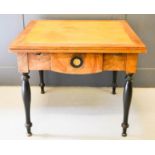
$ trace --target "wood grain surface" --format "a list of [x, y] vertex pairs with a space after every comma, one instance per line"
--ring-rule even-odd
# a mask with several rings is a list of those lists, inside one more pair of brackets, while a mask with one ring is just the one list
[[[89, 74], [96, 73], [104, 71], [124, 71], [127, 73], [134, 73], [136, 72], [137, 64], [138, 54], [79, 54], [75, 53], [71, 54], [49, 54], [45, 53], [41, 54], [36, 54], [32, 53], [28, 54], [28, 55], [24, 53], [25, 54], [17, 54], [18, 62], [18, 66], [19, 72], [26, 73], [30, 71], [31, 70], [49, 70], [61, 73], [70, 74]], [[79, 68], [76, 68], [71, 65], [71, 59], [77, 56], [82, 59], [83, 63]]]
[[31, 21], [25, 29], [12, 43], [9, 49], [14, 52], [20, 52], [22, 53], [27, 52], [31, 53], [41, 51], [41, 52], [50, 53], [105, 53], [143, 53], [147, 50], [143, 43], [131, 28], [125, 20], [37, 20], [35, 21]]
[[103, 57], [103, 71], [125, 71], [127, 73], [135, 73], [137, 68], [138, 54], [104, 54]]
[[[102, 63], [103, 59], [102, 54], [70, 54], [51, 54], [51, 70], [57, 72], [71, 74], [88, 74], [93, 73], [102, 72]], [[76, 56], [80, 57], [83, 61], [83, 65], [81, 67], [77, 68], [73, 67], [71, 64], [71, 59]]]
[[126, 54], [104, 54], [103, 57], [103, 70], [109, 71], [113, 71], [113, 70], [117, 71], [121, 71], [125, 70], [126, 58]]
[[137, 69], [138, 55], [139, 54], [127, 54], [126, 63], [126, 70], [125, 68], [126, 73], [135, 73]]
[[[136, 34], [125, 20], [38, 20], [34, 21], [31, 21], [25, 29], [12, 43], [10, 47], [11, 51], [17, 54], [18, 63], [18, 67], [20, 72], [28, 72], [31, 70], [50, 70], [62, 73], [71, 74], [84, 74], [95, 73], [105, 71], [124, 71], [127, 73], [135, 73], [137, 65], [138, 54], [146, 52], [146, 48], [144, 44]], [[71, 59], [76, 55], [80, 56], [83, 61], [83, 65], [78, 68], [73, 67], [71, 64]]]
[[17, 53], [17, 58], [18, 68], [19, 72], [24, 73], [28, 73], [29, 72], [29, 68], [28, 59], [27, 53]]
[[43, 53], [36, 54], [32, 53], [34, 54], [30, 53], [32, 54], [28, 54], [28, 58], [29, 68], [31, 70], [50, 70], [51, 62], [51, 55], [49, 54], [44, 53], [42, 54]]

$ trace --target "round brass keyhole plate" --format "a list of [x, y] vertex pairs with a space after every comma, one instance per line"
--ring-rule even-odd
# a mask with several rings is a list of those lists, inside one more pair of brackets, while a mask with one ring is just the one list
[[78, 56], [76, 56], [71, 59], [71, 64], [74, 68], [78, 68], [82, 66], [83, 62], [82, 58]]

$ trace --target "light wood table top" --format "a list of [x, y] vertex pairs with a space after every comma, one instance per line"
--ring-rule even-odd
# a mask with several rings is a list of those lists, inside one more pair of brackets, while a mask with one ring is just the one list
[[23, 32], [13, 41], [10, 47], [11, 51], [20, 53], [21, 52], [25, 52], [29, 53], [41, 51], [41, 52], [60, 53], [89, 53], [143, 53], [147, 50], [143, 43], [131, 28], [125, 20], [35, 20], [30, 22]]

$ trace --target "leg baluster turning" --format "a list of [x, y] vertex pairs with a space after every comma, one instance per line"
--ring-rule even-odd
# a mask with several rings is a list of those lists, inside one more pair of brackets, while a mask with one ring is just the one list
[[112, 82], [112, 94], [116, 94], [117, 80], [117, 71], [113, 71], [112, 74], [113, 72], [113, 76], [112, 79], [113, 77]]
[[32, 125], [30, 117], [30, 110], [31, 94], [29, 81], [29, 77], [28, 73], [23, 73], [22, 76], [22, 95], [25, 109], [26, 121], [25, 126], [27, 130], [27, 135], [30, 136], [32, 135], [31, 130]]
[[128, 122], [129, 109], [130, 107], [132, 96], [132, 75], [134, 74], [130, 74], [126, 75], [126, 82], [124, 87], [123, 98], [123, 107], [124, 111], [123, 118], [122, 128], [123, 128], [122, 136], [125, 136], [123, 137], [127, 136], [127, 128], [129, 127]]
[[41, 94], [44, 94], [45, 93], [44, 88], [45, 85], [44, 80], [44, 72], [41, 70], [40, 72], [39, 70], [40, 82], [39, 86], [41, 87]]

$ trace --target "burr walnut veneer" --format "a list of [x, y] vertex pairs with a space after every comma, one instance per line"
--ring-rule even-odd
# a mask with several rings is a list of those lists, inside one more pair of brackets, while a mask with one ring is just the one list
[[126, 81], [124, 89], [123, 101], [124, 105], [124, 113], [122, 126], [123, 130], [122, 136], [126, 136], [126, 132], [128, 125], [128, 116], [132, 93], [132, 75], [136, 72], [138, 55], [141, 53], [145, 53], [146, 49], [145, 45], [143, 43], [131, 28], [125, 20], [36, 20], [30, 22], [25, 29], [12, 43], [9, 49], [16, 54], [18, 62], [18, 68], [22, 75], [23, 100], [24, 102], [26, 114], [26, 126], [28, 134], [31, 135], [31, 128], [32, 124], [30, 118], [30, 95], [29, 77], [28, 73], [32, 70], [38, 70], [40, 77], [40, 84], [42, 93], [44, 93], [44, 86], [43, 71], [49, 70], [61, 73], [72, 74], [89, 74], [96, 73], [104, 71], [112, 71], [113, 75], [113, 94], [115, 94], [116, 85], [116, 81], [117, 71], [126, 71]]

